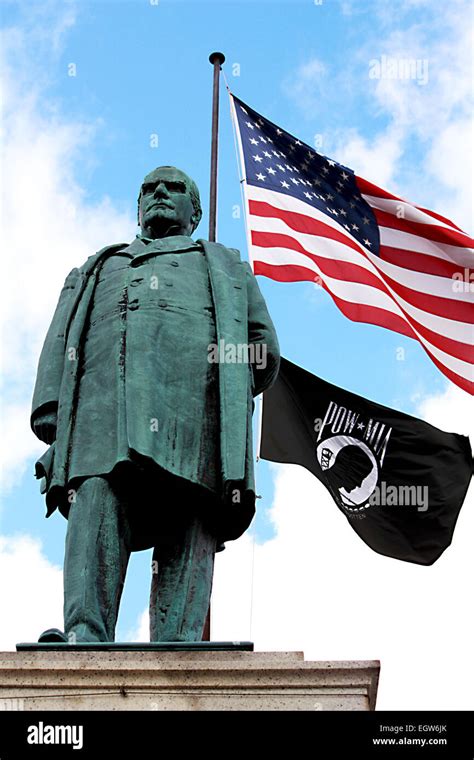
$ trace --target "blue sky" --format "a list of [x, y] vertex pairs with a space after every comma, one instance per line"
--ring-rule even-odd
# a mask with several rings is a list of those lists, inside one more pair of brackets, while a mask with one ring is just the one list
[[[143, 176], [156, 166], [171, 163], [189, 172], [200, 188], [205, 215], [194, 237], [207, 237], [212, 68], [207, 57], [216, 48], [226, 54], [225, 72], [231, 90], [258, 111], [311, 145], [321, 135], [321, 151], [369, 179], [468, 228], [470, 199], [468, 160], [469, 80], [465, 78], [473, 52], [462, 34], [469, 26], [468, 3], [461, 0], [446, 5], [427, 0], [288, 2], [198, 2], [100, 1], [78, 3], [49, 1], [33, 3], [3, 2], [2, 9], [5, 49], [7, 179], [8, 185], [6, 237], [16, 254], [12, 258], [13, 281], [21, 284], [6, 306], [4, 410], [13, 442], [7, 453], [8, 476], [1, 514], [2, 536], [29, 536], [41, 542], [41, 562], [61, 566], [66, 522], [57, 514], [47, 521], [32, 469], [39, 448], [28, 428], [28, 408], [38, 351], [66, 272], [107, 243], [131, 240], [135, 233], [136, 198]], [[307, 283], [283, 284], [260, 278], [259, 283], [277, 328], [283, 355], [333, 383], [411, 414], [430, 413], [433, 424], [466, 433], [467, 395], [452, 388], [415, 342], [381, 328], [351, 322], [341, 315], [327, 294]], [[228, 99], [221, 82], [218, 239], [247, 255], [244, 219], [233, 213], [241, 198]], [[118, 639], [135, 630], [148, 596], [148, 556], [144, 552], [133, 557], [119, 624]], [[281, 528], [274, 514], [279, 470], [263, 462], [258, 466], [259, 514], [254, 524], [257, 547], [272, 542]], [[429, 82], [371, 80], [368, 75], [369, 61], [384, 54], [428, 59]], [[305, 483], [295, 496], [311, 503], [311, 508], [331, 510], [331, 503]], [[27, 191], [36, 195], [39, 216], [18, 213]], [[369, 572], [383, 573], [398, 563], [376, 556]], [[57, 599], [49, 601], [47, 588], [42, 587], [45, 609], [57, 610]], [[344, 517], [336, 513], [334, 525], [346, 531]], [[337, 527], [329, 539], [338, 553]], [[152, 134], [158, 135], [158, 148], [149, 146]], [[20, 629], [13, 631], [14, 641], [25, 637]], [[36, 283], [24, 284], [25, 271]], [[344, 556], [338, 562], [344, 573]]]

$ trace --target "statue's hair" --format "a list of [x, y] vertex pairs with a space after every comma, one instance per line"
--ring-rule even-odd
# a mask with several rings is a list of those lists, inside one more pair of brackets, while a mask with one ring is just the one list
[[[199, 191], [197, 185], [191, 177], [181, 170], [178, 169], [185, 179], [186, 185], [187, 186], [192, 203], [196, 220], [194, 229], [196, 229], [202, 217], [202, 210]], [[139, 225], [140, 223], [140, 204], [142, 193], [142, 187], [145, 180], [144, 180], [141, 187], [137, 201], [137, 219]], [[152, 174], [160, 169], [176, 169], [176, 167], [168, 166], [159, 166], [147, 175]]]

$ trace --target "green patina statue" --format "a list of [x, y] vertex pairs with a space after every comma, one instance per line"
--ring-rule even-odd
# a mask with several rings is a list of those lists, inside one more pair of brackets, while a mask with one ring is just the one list
[[174, 167], [160, 167], [147, 175], [140, 190], [138, 210], [141, 232], [132, 243], [106, 246], [67, 276], [39, 361], [31, 418], [33, 432], [50, 447], [36, 464], [49, 517], [57, 507], [68, 520], [64, 567], [64, 632], [50, 628], [39, 641], [114, 641], [117, 616], [130, 552], [153, 547], [150, 617], [150, 641], [200, 641], [209, 605], [215, 553], [224, 541], [238, 538], [250, 524], [255, 510], [252, 440], [253, 398], [273, 383], [279, 368], [279, 349], [275, 330], [253, 273], [235, 249], [191, 237], [202, 216], [198, 188], [188, 176]]

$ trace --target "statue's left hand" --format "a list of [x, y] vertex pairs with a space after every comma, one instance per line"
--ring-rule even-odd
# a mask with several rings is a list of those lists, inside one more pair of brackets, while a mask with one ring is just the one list
[[56, 437], [57, 419], [57, 415], [56, 411], [50, 411], [39, 416], [33, 423], [33, 428], [36, 435], [40, 440], [49, 445], [53, 443]]

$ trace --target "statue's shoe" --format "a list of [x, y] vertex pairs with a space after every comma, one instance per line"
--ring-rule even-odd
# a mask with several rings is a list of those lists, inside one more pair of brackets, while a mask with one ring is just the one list
[[56, 628], [48, 629], [41, 634], [38, 640], [39, 643], [58, 643], [56, 642], [68, 643], [68, 639], [65, 633]]

